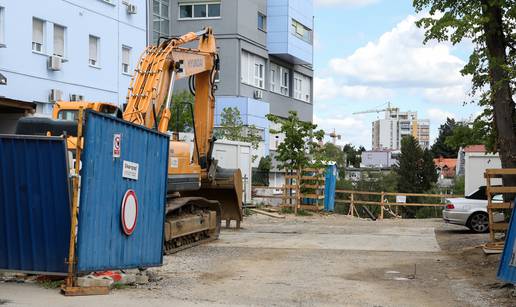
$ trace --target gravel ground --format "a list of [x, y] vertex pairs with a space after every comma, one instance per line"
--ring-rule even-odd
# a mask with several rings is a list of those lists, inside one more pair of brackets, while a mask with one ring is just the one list
[[177, 306], [285, 306], [516, 306], [516, 301], [495, 277], [499, 256], [484, 256], [476, 246], [487, 241], [487, 234], [473, 234], [461, 227], [443, 224], [441, 220], [385, 220], [376, 222], [335, 215], [303, 217], [289, 216], [284, 220], [254, 215], [244, 221], [242, 231], [224, 230], [219, 241], [193, 248], [164, 258], [164, 266], [151, 269], [161, 279], [143, 287], [114, 290], [109, 296], [97, 297], [66, 298], [58, 295], [56, 290], [47, 290], [35, 285], [0, 283], [0, 306], [3, 298], [7, 305], [39, 305], [44, 301], [53, 306], [89, 306], [93, 305], [132, 306], [172, 305]]

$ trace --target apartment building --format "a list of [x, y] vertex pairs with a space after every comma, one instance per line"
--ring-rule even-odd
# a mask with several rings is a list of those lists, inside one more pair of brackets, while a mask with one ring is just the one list
[[430, 131], [430, 123], [428, 119], [418, 119], [417, 112], [402, 112], [397, 108], [388, 108], [385, 113], [385, 118], [376, 120], [372, 124], [372, 150], [400, 150], [403, 137], [410, 135], [417, 139], [422, 148], [429, 148], [430, 144], [430, 139], [429, 135]]
[[[275, 136], [271, 140], [268, 132], [270, 124], [265, 116], [270, 113], [286, 118], [290, 110], [295, 110], [303, 121], [313, 121], [313, 72], [312, 68], [313, 46], [313, 1], [305, 0], [238, 0], [204, 1], [194, 0], [153, 0], [152, 11], [152, 29], [149, 33], [149, 39], [156, 43], [160, 36], [177, 36], [187, 32], [199, 30], [206, 26], [213, 27], [219, 50], [221, 68], [217, 83], [216, 100], [216, 125], [220, 124], [220, 114], [225, 107], [237, 107], [240, 111], [244, 124], [257, 126], [262, 131], [264, 142], [263, 151], [258, 155], [267, 155], [281, 140]], [[177, 88], [187, 89], [186, 82], [177, 82]]]
[[0, 73], [5, 79], [5, 84], [0, 85], [0, 126], [5, 133], [12, 129], [16, 118], [24, 115], [28, 112], [47, 116], [51, 114], [53, 103], [59, 100], [75, 100], [102, 101], [122, 104], [125, 100], [132, 72], [141, 53], [147, 44], [147, 0], [51, 0], [29, 3], [25, 1], [0, 0]]

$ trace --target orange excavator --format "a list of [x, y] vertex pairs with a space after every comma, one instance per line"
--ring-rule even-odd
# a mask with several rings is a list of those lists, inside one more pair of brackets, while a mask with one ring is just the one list
[[[172, 99], [175, 81], [184, 78], [189, 78], [189, 87], [195, 98], [193, 106], [188, 104], [192, 117], [194, 137], [193, 151], [190, 150], [190, 143], [179, 141], [179, 131], [174, 131], [171, 136], [169, 151], [167, 202], [165, 229], [165, 252], [170, 253], [217, 238], [220, 232], [221, 220], [226, 220], [226, 226], [234, 219], [238, 229], [242, 220], [242, 178], [240, 170], [219, 168], [212, 155], [215, 139], [213, 134], [215, 102], [214, 92], [216, 87], [214, 81], [219, 69], [219, 64], [215, 38], [210, 27], [198, 32], [191, 32], [179, 37], [162, 40], [158, 45], [147, 47], [140, 58], [130, 84], [125, 109], [122, 113], [114, 104], [95, 102], [57, 102], [54, 106], [53, 119], [26, 118], [19, 122], [18, 129], [20, 134], [37, 134], [34, 127], [39, 125], [45, 134], [58, 135], [67, 134], [69, 147], [75, 145], [73, 126], [69, 126], [70, 120], [76, 120], [79, 108], [86, 108], [120, 117], [129, 122], [167, 133], [171, 116]], [[198, 40], [198, 48], [188, 48], [184, 45]]]

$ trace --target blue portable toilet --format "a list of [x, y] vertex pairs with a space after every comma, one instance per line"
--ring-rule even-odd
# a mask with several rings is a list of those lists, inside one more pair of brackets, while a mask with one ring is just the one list
[[324, 207], [325, 211], [330, 212], [334, 212], [335, 202], [335, 196], [336, 186], [338, 175], [338, 171], [337, 167], [335, 163], [327, 164], [325, 175], [325, 189], [324, 196], [325, 194], [324, 203]]

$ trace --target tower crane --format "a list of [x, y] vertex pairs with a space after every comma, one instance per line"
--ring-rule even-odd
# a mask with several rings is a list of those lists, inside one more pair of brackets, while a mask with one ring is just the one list
[[383, 109], [374, 109], [362, 111], [351, 113], [354, 115], [372, 113], [388, 112], [395, 111], [399, 111], [399, 108], [391, 106], [391, 102], [387, 102], [387, 107]]

